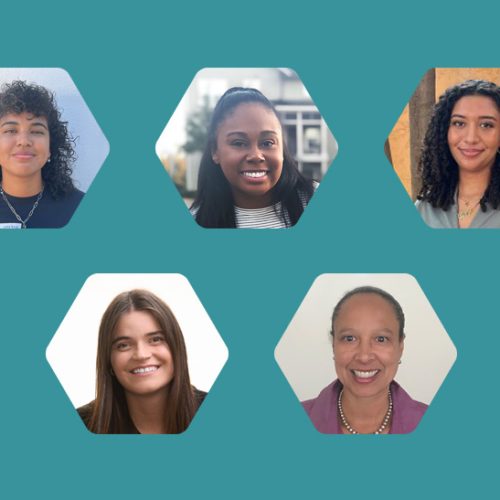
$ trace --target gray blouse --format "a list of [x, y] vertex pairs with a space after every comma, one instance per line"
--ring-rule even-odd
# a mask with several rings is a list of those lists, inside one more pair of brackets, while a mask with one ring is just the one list
[[[440, 208], [434, 208], [429, 202], [425, 201], [417, 200], [415, 205], [420, 214], [427, 225], [433, 228], [458, 228], [457, 205], [456, 201], [446, 212]], [[470, 228], [500, 228], [500, 210], [495, 210], [488, 207], [485, 213], [480, 208], [477, 212], [469, 227]]]

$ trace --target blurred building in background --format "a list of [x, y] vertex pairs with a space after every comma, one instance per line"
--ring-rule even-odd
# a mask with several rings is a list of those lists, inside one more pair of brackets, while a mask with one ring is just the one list
[[194, 79], [157, 143], [157, 153], [178, 187], [185, 194], [196, 192], [200, 160], [206, 143], [206, 133], [211, 112], [219, 99], [226, 90], [234, 86], [256, 88], [262, 92], [275, 106], [283, 125], [285, 138], [289, 150], [298, 163], [300, 171], [307, 177], [320, 181], [337, 153], [337, 143], [301, 81], [294, 71], [286, 68], [240, 68], [234, 69], [208, 68], [200, 71]]

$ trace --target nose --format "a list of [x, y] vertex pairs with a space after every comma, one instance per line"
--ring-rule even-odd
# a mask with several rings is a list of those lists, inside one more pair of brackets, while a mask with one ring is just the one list
[[31, 137], [28, 131], [25, 132], [21, 131], [17, 134], [17, 142], [18, 146], [22, 146], [31, 145], [32, 143]]
[[253, 163], [259, 163], [265, 161], [264, 156], [258, 144], [253, 144], [255, 145], [252, 145], [250, 150], [247, 155], [247, 161]]
[[476, 143], [478, 140], [478, 131], [476, 127], [474, 126], [469, 126], [466, 131], [465, 140], [467, 143], [472, 144]]
[[134, 352], [133, 354], [135, 359], [140, 360], [144, 360], [148, 359], [151, 355], [149, 347], [147, 343], [139, 342], [138, 342], [135, 347]]
[[374, 356], [373, 350], [370, 342], [368, 341], [363, 341], [359, 343], [358, 348], [356, 355], [356, 357], [359, 361], [363, 363], [367, 363], [373, 360]]

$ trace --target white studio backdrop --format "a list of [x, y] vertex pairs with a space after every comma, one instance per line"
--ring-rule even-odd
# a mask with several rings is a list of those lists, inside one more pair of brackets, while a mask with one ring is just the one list
[[405, 346], [401, 364], [395, 379], [413, 398], [429, 405], [448, 373], [456, 358], [456, 350], [438, 317], [415, 279], [409, 274], [323, 274], [316, 279], [293, 318], [275, 350], [275, 358], [299, 400], [315, 398], [319, 392], [336, 378], [333, 359], [332, 342], [330, 334], [331, 326], [331, 318], [334, 307], [346, 292], [361, 286], [375, 286], [388, 292], [401, 304], [405, 317]]
[[109, 152], [109, 145], [103, 133], [79, 91], [69, 75], [65, 70], [57, 68], [0, 68], [0, 85], [17, 80], [21, 80], [43, 86], [54, 94], [58, 108], [61, 113], [61, 119], [66, 122], [72, 137], [76, 139], [75, 146], [77, 157], [73, 167], [73, 179], [77, 188], [86, 192], [105, 160]]
[[86, 281], [47, 348], [46, 355], [48, 361], [75, 408], [91, 402], [95, 397], [96, 359], [99, 324], [106, 308], [118, 294], [137, 288], [148, 290], [160, 297], [171, 309], [181, 328], [187, 348], [189, 369], [191, 383], [199, 389], [208, 392], [228, 359], [228, 350], [196, 294], [187, 279], [179, 274], [96, 274], [89, 277]]

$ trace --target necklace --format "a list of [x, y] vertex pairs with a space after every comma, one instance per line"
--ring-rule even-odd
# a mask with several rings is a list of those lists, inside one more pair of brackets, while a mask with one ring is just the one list
[[[373, 434], [380, 434], [386, 429], [391, 417], [393, 405], [391, 393], [389, 388], [388, 393], [388, 399], [389, 403], [388, 408], [381, 425], [379, 427]], [[338, 402], [338, 409], [341, 421], [345, 428], [352, 434], [359, 434], [348, 422], [345, 416], [342, 403], [343, 389], [342, 389], [339, 395]]]
[[0, 184], [0, 194], [10, 210], [15, 217], [21, 224], [22, 229], [27, 229], [27, 223], [32, 216], [39, 203], [42, 198], [44, 191], [44, 186], [42, 186], [42, 189], [29, 212], [27, 217], [23, 220], [9, 201], [4, 191], [2, 186]]
[[457, 217], [459, 221], [473, 214], [474, 211], [479, 204], [480, 202], [480, 198], [476, 203], [472, 204], [471, 205], [471, 201], [460, 198], [459, 197], [459, 201], [462, 200], [465, 206], [462, 210], [458, 209], [457, 212]]

